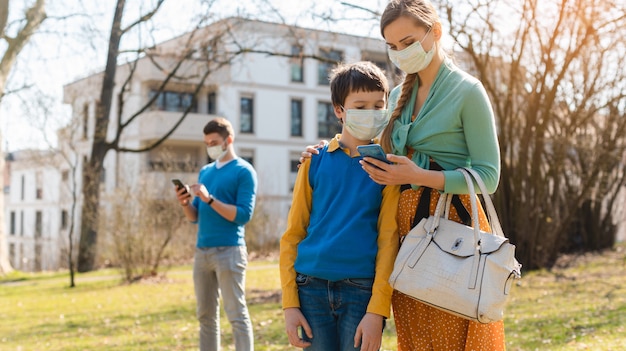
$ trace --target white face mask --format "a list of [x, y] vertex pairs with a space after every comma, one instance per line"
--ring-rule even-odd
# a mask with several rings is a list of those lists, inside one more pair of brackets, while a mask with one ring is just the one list
[[426, 68], [431, 62], [435, 52], [435, 47], [434, 43], [430, 51], [426, 53], [421, 44], [430, 32], [430, 28], [422, 40], [421, 42], [416, 42], [401, 50], [394, 50], [388, 47], [388, 55], [391, 61], [401, 70], [408, 74], [414, 74]]
[[221, 159], [226, 153], [227, 149], [222, 150], [222, 145], [217, 145], [213, 146], [207, 146], [207, 148], [206, 148], [208, 156], [212, 159], [217, 161]]
[[360, 140], [370, 140], [377, 136], [385, 127], [388, 124], [389, 118], [388, 110], [385, 109], [381, 110], [357, 109], [347, 109], [344, 125], [349, 134]]

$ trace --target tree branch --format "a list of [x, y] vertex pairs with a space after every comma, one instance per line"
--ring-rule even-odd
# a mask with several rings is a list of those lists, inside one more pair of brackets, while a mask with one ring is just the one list
[[155, 7], [149, 12], [143, 15], [135, 21], [125, 28], [122, 29], [122, 34], [124, 34], [134, 27], [135, 26], [145, 22], [151, 19], [158, 11], [165, 0], [159, 0]]

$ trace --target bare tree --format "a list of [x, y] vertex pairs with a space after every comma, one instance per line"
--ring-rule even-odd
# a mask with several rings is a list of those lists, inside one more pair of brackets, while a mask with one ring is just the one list
[[[122, 152], [145, 152], [156, 148], [166, 140], [184, 120], [190, 111], [199, 92], [205, 87], [205, 83], [210, 75], [229, 65], [240, 56], [248, 54], [256, 54], [287, 57], [297, 57], [289, 51], [283, 52], [274, 48], [264, 48], [236, 36], [237, 20], [231, 21], [226, 20], [214, 22], [209, 30], [205, 25], [209, 16], [200, 18], [195, 29], [179, 38], [175, 47], [164, 45], [136, 49], [134, 58], [122, 65], [118, 65], [122, 55], [129, 53], [120, 51], [119, 47], [122, 36], [130, 32], [133, 27], [142, 25], [151, 19], [159, 10], [163, 0], [156, 3], [155, 7], [125, 28], [121, 28], [125, 1], [118, 0], [112, 27], [106, 68], [101, 77], [100, 97], [97, 102], [95, 132], [91, 148], [91, 154], [83, 169], [83, 192], [82, 221], [77, 271], [82, 272], [94, 269], [97, 248], [100, 196], [99, 180], [103, 169], [103, 161], [109, 151]], [[148, 144], [132, 148], [123, 143], [124, 130], [133, 123], [142, 118], [168, 86], [174, 82], [194, 87], [193, 92], [194, 99], [172, 127], [159, 138]], [[163, 73], [163, 78], [151, 97], [135, 111], [126, 111], [126, 101], [131, 95], [131, 87], [136, 73], [142, 65], [151, 65]], [[300, 54], [297, 58], [310, 58], [326, 61], [330, 59], [321, 56]], [[113, 111], [111, 107], [115, 95], [117, 108]], [[302, 33], [288, 32], [287, 35], [295, 36], [306, 34]], [[112, 138], [107, 139], [107, 132], [114, 131]], [[119, 88], [115, 90], [115, 83]], [[244, 22], [242, 17], [239, 21]]]
[[461, 48], [460, 63], [469, 61], [490, 95], [497, 119], [502, 158], [502, 179], [495, 197], [507, 233], [518, 248], [519, 260], [528, 268], [549, 267], [560, 252], [575, 250], [593, 250], [612, 247], [616, 232], [615, 205], [626, 181], [626, 166], [624, 162], [626, 151], [626, 72], [621, 66], [626, 57], [626, 10], [621, 1], [557, 0], [544, 1], [524, 0], [513, 2], [497, 0], [472, 0], [462, 6], [446, 0], [441, 5], [455, 43]]
[[125, 4], [125, 0], [118, 0], [117, 3], [110, 36], [106, 67], [103, 78], [100, 99], [96, 111], [96, 125], [89, 164], [83, 166], [83, 190], [82, 221], [77, 268], [79, 272], [85, 272], [93, 269], [95, 257], [95, 247], [97, 239], [97, 226], [95, 225], [98, 221], [97, 215], [100, 195], [99, 190], [99, 177], [102, 172], [103, 166], [102, 162], [109, 149], [106, 140], [112, 98], [118, 59], [120, 42], [123, 32], [121, 25]]
[[[130, 113], [130, 117], [124, 119], [124, 105], [135, 70], [140, 61], [138, 59], [127, 64], [126, 69], [127, 75], [124, 79], [118, 95], [117, 125], [115, 127], [115, 136], [113, 140], [107, 140], [113, 99], [115, 91], [116, 77], [120, 55], [120, 43], [123, 36], [134, 28], [148, 22], [160, 9], [165, 0], [159, 0], [153, 8], [126, 27], [122, 29], [122, 21], [125, 5], [125, 0], [117, 0], [116, 8], [110, 35], [106, 67], [103, 73], [99, 100], [97, 100], [95, 130], [91, 147], [91, 154], [83, 169], [83, 197], [81, 230], [77, 268], [80, 273], [94, 269], [95, 257], [98, 232], [100, 195], [99, 182], [100, 176], [103, 171], [103, 161], [108, 152], [112, 150], [120, 152], [142, 152], [150, 150], [160, 145], [180, 125], [191, 108], [191, 104], [171, 130], [158, 140], [150, 145], [137, 149], [126, 148], [121, 143], [122, 136], [125, 129], [153, 104], [157, 98], [157, 94], [135, 113]], [[202, 47], [190, 46], [180, 49], [177, 54], [167, 53], [164, 57], [160, 57], [160, 53], [146, 48], [137, 49], [136, 55], [146, 55], [147, 59], [165, 73], [165, 77], [157, 92], [161, 93], [170, 80], [183, 80], [192, 78], [179, 76], [179, 69], [199, 50], [208, 55], [215, 51], [206, 46]], [[213, 67], [208, 67], [199, 79], [193, 76], [197, 82], [195, 94], [201, 89], [205, 80], [212, 71]], [[214, 41], [208, 40], [205, 45], [216, 45]], [[211, 57], [213, 63], [217, 62], [215, 57]], [[193, 33], [188, 38], [193, 38]]]
[[124, 281], [130, 283], [145, 278], [153, 277], [163, 274], [160, 269], [166, 260], [170, 262], [180, 262], [192, 255], [193, 241], [193, 225], [180, 216], [180, 208], [176, 202], [163, 199], [161, 185], [145, 182], [141, 186], [146, 189], [152, 189], [150, 196], [133, 191], [134, 185], [126, 184], [118, 187], [117, 191], [107, 196], [107, 202], [112, 208], [102, 214], [100, 228], [110, 233], [105, 243], [100, 243], [99, 248], [106, 253], [107, 260], [114, 266], [119, 267]]
[[[79, 123], [75, 117], [69, 124], [57, 131], [59, 138], [65, 141], [57, 149], [47, 133], [43, 133], [42, 137], [48, 149], [47, 153], [42, 151], [41, 156], [35, 158], [31, 161], [38, 166], [45, 165], [61, 172], [61, 180], [58, 203], [61, 207], [61, 236], [67, 230], [67, 241], [61, 240], [64, 238], [52, 235], [56, 230], [48, 226], [51, 232], [43, 235], [55, 239], [59, 244], [59, 252], [52, 252], [53, 255], [60, 254], [61, 258], [65, 257], [69, 273], [69, 287], [75, 287], [75, 269], [76, 255], [75, 251], [76, 243], [75, 237], [77, 209], [79, 202], [80, 189], [77, 181], [79, 161], [77, 154], [79, 156], [76, 133], [80, 130], [76, 127]], [[47, 124], [68, 123], [64, 121], [57, 121], [63, 116], [57, 116], [52, 109], [51, 98], [44, 95], [38, 95], [23, 105], [24, 113], [30, 116], [41, 116], [40, 120], [34, 123], [40, 131], [47, 130]], [[40, 259], [35, 256], [35, 260]]]
[[[69, 203], [70, 207], [68, 211], [67, 226], [67, 250], [66, 255], [70, 281], [70, 287], [75, 287], [76, 260], [75, 245], [76, 241], [75, 236], [77, 211], [77, 207], [79, 203], [79, 189], [77, 180], [79, 163], [77, 149], [74, 135], [77, 130], [70, 125], [60, 131], [61, 136], [65, 141], [62, 148], [59, 151], [59, 155], [65, 164], [69, 169], [67, 180], [64, 184], [67, 190], [66, 194], [69, 195]], [[60, 201], [63, 203], [67, 203], [67, 201]]]
[[[45, 10], [45, 0], [36, 0], [26, 11], [23, 18], [14, 23], [9, 23], [9, 18], [10, 0], [0, 0], [0, 40], [4, 41], [6, 50], [0, 59], [0, 105], [6, 93], [7, 83], [11, 70], [14, 65], [19, 54], [46, 17]], [[0, 273], [6, 273], [11, 271], [12, 269], [8, 256], [8, 249], [6, 248], [5, 231], [4, 206], [4, 197], [0, 197]], [[4, 157], [0, 157], [0, 169], [4, 170]], [[0, 154], [3, 154], [3, 144], [1, 134], [0, 137]], [[0, 172], [0, 184], [4, 184], [4, 172]]]

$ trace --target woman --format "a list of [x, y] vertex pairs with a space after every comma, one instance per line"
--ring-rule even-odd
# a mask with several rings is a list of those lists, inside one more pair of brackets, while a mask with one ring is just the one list
[[[390, 94], [390, 122], [382, 133], [381, 142], [386, 152], [395, 154], [387, 156], [393, 165], [368, 158], [361, 165], [376, 183], [402, 185], [398, 214], [399, 233], [404, 236], [422, 218], [433, 214], [440, 191], [455, 194], [449, 218], [470, 224], [468, 189], [462, 174], [454, 169], [468, 165], [479, 173], [490, 192], [494, 192], [498, 184], [500, 169], [500, 157], [493, 112], [487, 95], [481, 83], [458, 68], [446, 56], [441, 46], [442, 26], [433, 5], [427, 0], [391, 0], [381, 16], [381, 32], [388, 46], [389, 57], [406, 75], [404, 82]], [[489, 324], [481, 324], [458, 317], [426, 305], [395, 290], [392, 301], [398, 339], [398, 350], [505, 350], [503, 321]], [[480, 228], [488, 231], [488, 223], [481, 208]]]
[[[496, 191], [500, 173], [500, 157], [493, 112], [487, 95], [480, 81], [462, 71], [447, 58], [441, 46], [442, 27], [434, 6], [427, 0], [391, 0], [381, 16], [381, 33], [387, 43], [389, 57], [406, 75], [403, 83], [392, 91], [389, 99], [391, 115], [389, 123], [383, 131], [380, 141], [392, 165], [367, 157], [360, 164], [375, 182], [386, 185], [402, 185], [397, 218], [399, 235], [406, 235], [421, 219], [433, 213], [441, 191], [454, 194], [449, 219], [471, 225], [468, 189], [463, 176], [456, 168], [469, 166], [478, 172], [490, 192]], [[398, 351], [444, 350], [493, 351], [505, 349], [503, 322], [482, 324], [458, 317], [426, 305], [394, 290], [392, 303], [397, 332]], [[479, 209], [481, 230], [490, 231], [483, 210]], [[304, 157], [315, 151], [308, 147]]]

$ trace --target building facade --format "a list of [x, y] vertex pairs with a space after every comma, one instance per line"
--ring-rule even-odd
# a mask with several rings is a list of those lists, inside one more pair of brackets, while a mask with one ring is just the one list
[[[273, 233], [265, 233], [278, 239], [284, 228], [300, 155], [304, 147], [332, 137], [342, 129], [333, 112], [327, 76], [336, 61], [351, 62], [362, 60], [373, 61], [388, 71], [386, 47], [382, 40], [293, 27], [279, 24], [231, 18], [158, 45], [154, 50], [160, 61], [160, 68], [154, 65], [154, 58], [141, 58], [132, 64], [118, 66], [114, 96], [119, 97], [124, 89], [124, 101], [114, 99], [107, 136], [108, 141], [116, 138], [120, 124], [127, 124], [119, 140], [119, 147], [134, 150], [147, 147], [167, 134], [188, 109], [186, 116], [169, 137], [155, 149], [142, 153], [109, 151], [105, 159], [101, 187], [102, 193], [110, 193], [121, 187], [157, 189], [151, 193], [173, 201], [171, 178], [179, 178], [188, 183], [195, 183], [199, 168], [209, 161], [203, 141], [202, 128], [212, 118], [220, 115], [234, 124], [236, 153], [251, 162], [257, 171], [259, 182], [258, 195], [263, 208], [274, 224]], [[33, 163], [18, 159], [11, 160], [11, 184], [6, 207], [10, 255], [15, 268], [23, 270], [53, 269], [64, 266], [61, 252], [67, 252], [68, 218], [75, 218], [72, 225], [79, 234], [80, 222], [80, 195], [73, 201], [71, 194], [80, 194], [82, 176], [80, 171], [90, 155], [95, 126], [95, 108], [100, 95], [102, 72], [67, 84], [64, 88], [64, 102], [72, 107], [72, 121], [59, 132], [59, 155], [55, 164], [32, 167]], [[228, 53], [240, 52], [227, 57], [227, 63], [216, 66], [202, 85], [197, 78], [168, 80], [164, 67], [172, 67], [176, 62], [175, 55], [191, 45], [196, 51], [184, 65], [184, 73], [202, 74], [203, 58], [212, 57], [213, 63]], [[38, 262], [36, 258], [49, 251], [58, 253], [58, 259]], [[46, 189], [67, 189], [44, 191], [40, 200], [35, 184], [46, 181]], [[219, 48], [219, 55], [206, 52]], [[133, 79], [127, 81], [132, 69]], [[218, 38], [220, 44], [211, 46]]]
[[6, 163], [10, 174], [8, 187], [5, 194], [7, 246], [11, 265], [16, 269], [27, 271], [53, 270], [59, 268], [62, 264], [64, 243], [66, 239], [64, 235], [67, 231], [68, 215], [60, 205], [63, 189], [59, 186], [62, 182], [62, 174], [59, 170], [58, 158], [56, 152], [36, 150], [23, 150], [8, 155]]

